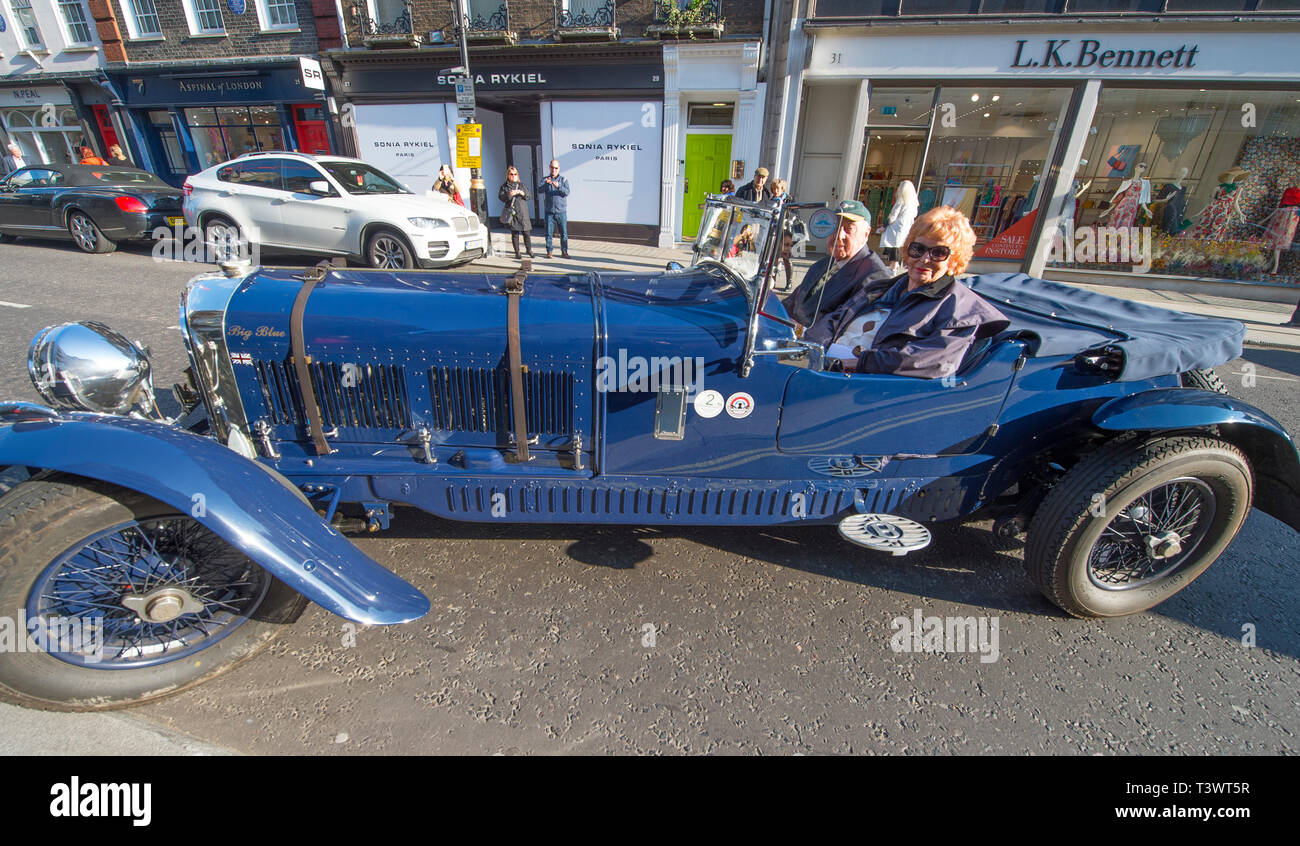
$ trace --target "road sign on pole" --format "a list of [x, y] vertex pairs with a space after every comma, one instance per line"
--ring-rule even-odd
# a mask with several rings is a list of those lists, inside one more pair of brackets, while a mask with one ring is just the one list
[[457, 77], [455, 84], [456, 96], [458, 115], [461, 119], [467, 119], [471, 120], [475, 118], [475, 91], [472, 77], [468, 76]]
[[458, 167], [481, 168], [481, 156], [482, 124], [456, 124], [457, 137], [456, 144], [456, 162]]

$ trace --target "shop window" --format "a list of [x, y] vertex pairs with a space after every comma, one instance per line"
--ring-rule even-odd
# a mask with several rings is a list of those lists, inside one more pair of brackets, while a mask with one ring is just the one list
[[899, 6], [898, 0], [816, 0], [812, 16], [822, 18], [845, 17], [883, 16], [892, 16], [897, 15]]
[[155, 0], [126, 0], [128, 7], [128, 13], [125, 17], [131, 38], [158, 38], [162, 36], [162, 31], [156, 7]]
[[1060, 12], [1065, 0], [981, 0], [980, 11], [987, 14], [1011, 13], [1030, 14], [1046, 14]]
[[706, 104], [694, 103], [688, 105], [688, 126], [732, 126], [734, 111], [734, 103], [707, 103]]
[[11, 7], [19, 29], [22, 34], [22, 41], [25, 49], [42, 49], [44, 44], [41, 34], [33, 13], [30, 0], [11, 0]]
[[295, 30], [299, 28], [294, 0], [257, 0], [257, 9], [260, 28], [264, 31], [285, 30]]
[[900, 9], [901, 15], [943, 15], [971, 14], [979, 12], [979, 0], [903, 0]]
[[246, 153], [284, 149], [283, 136], [277, 111], [273, 106], [188, 108], [184, 110], [186, 123], [189, 127], [202, 170]]
[[47, 123], [44, 109], [25, 108], [0, 110], [0, 117], [9, 136], [18, 142], [28, 163], [73, 163], [81, 160], [77, 152], [87, 133], [73, 109], [69, 107], [60, 107], [55, 113], [53, 123]]
[[[170, 113], [164, 110], [155, 110], [148, 113], [149, 120], [160, 143], [167, 166], [173, 176], [189, 173]], [[205, 163], [203, 167], [209, 166]]]
[[1090, 13], [1161, 12], [1164, 0], [1067, 0], [1066, 13]]
[[903, 180], [911, 181], [917, 192], [918, 214], [938, 205], [953, 205], [968, 216], [977, 235], [977, 258], [1022, 259], [1028, 240], [1025, 234], [1033, 219], [1021, 223], [1041, 201], [1038, 189], [1069, 94], [1065, 88], [1004, 88], [987, 85], [968, 88], [926, 88], [871, 87], [859, 197], [871, 213], [878, 232], [883, 230]]
[[224, 23], [221, 10], [221, 0], [185, 0], [185, 8], [191, 35], [225, 35]]
[[69, 44], [78, 46], [91, 45], [93, 41], [87, 16], [81, 0], [58, 0], [58, 7], [63, 21]]
[[[1167, 0], [1165, 11], [1172, 12], [1202, 12], [1225, 11], [1235, 12], [1256, 10], [1258, 0]], [[1300, 4], [1291, 0], [1289, 8], [1299, 8]], [[1258, 3], [1258, 8], [1262, 10], [1266, 7], [1264, 3]]]
[[1288, 189], [1300, 195], [1300, 90], [1272, 91], [1112, 88], [1103, 89], [1077, 177], [1078, 197], [1050, 258], [1055, 266], [1083, 269], [1300, 284], [1300, 252], [1292, 247], [1297, 209], [1281, 205]]

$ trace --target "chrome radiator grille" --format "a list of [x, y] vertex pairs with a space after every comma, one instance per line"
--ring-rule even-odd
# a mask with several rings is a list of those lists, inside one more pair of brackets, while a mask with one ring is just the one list
[[[513, 425], [508, 373], [500, 369], [435, 367], [428, 371], [431, 405], [431, 422], [436, 429], [475, 432], [505, 432]], [[531, 371], [523, 375], [528, 432], [532, 434], [570, 435], [573, 430], [574, 376], [562, 371]]]

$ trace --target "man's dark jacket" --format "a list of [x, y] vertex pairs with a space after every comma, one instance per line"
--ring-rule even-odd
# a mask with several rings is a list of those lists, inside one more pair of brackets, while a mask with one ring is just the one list
[[894, 274], [866, 244], [839, 268], [826, 282], [818, 304], [818, 297], [813, 289], [832, 261], [829, 255], [815, 263], [807, 272], [802, 282], [786, 302], [786, 308], [791, 317], [803, 326], [811, 326], [822, 316], [836, 309], [857, 292], [860, 286], [869, 288], [878, 296], [886, 290]]
[[767, 201], [772, 198], [771, 185], [770, 180], [765, 182], [760, 198], [758, 191], [752, 181], [742, 186], [735, 192], [735, 196], [739, 199], [754, 202]]
[[966, 353], [976, 340], [994, 335], [1008, 328], [1010, 321], [997, 309], [949, 274], [915, 291], [907, 291], [908, 276], [903, 273], [882, 296], [873, 296], [869, 291], [861, 290], [834, 312], [826, 315], [804, 334], [804, 339], [829, 346], [862, 311], [887, 308], [888, 314], [877, 331], [872, 347], [860, 355], [856, 369], [859, 373], [882, 373], [925, 378], [938, 378], [955, 373]]

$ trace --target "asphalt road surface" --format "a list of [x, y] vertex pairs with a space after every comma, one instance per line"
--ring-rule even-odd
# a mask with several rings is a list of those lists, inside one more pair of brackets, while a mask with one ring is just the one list
[[[249, 753], [719, 753], [1275, 754], [1300, 752], [1300, 623], [1300, 535], [1256, 510], [1224, 556], [1194, 584], [1151, 612], [1103, 623], [1071, 619], [1042, 598], [1023, 571], [1021, 544], [994, 539], [987, 523], [944, 527], [927, 550], [902, 558], [881, 557], [846, 543], [831, 527], [781, 530], [478, 525], [443, 522], [410, 509], [397, 509], [390, 532], [355, 539], [359, 548], [430, 595], [433, 611], [417, 622], [390, 628], [355, 628], [313, 605], [266, 653], [205, 686], [119, 715], [152, 736], [178, 738], [171, 751], [223, 749]], [[205, 266], [153, 261], [147, 247], [88, 257], [67, 245], [26, 243], [0, 245], [0, 398], [37, 399], [25, 372], [26, 345], [38, 329], [56, 322], [97, 319], [150, 346], [160, 389], [179, 379], [184, 355], [176, 327], [178, 297], [186, 281]], [[1300, 353], [1253, 350], [1219, 370], [1232, 391], [1300, 433]], [[892, 620], [921, 616], [979, 616], [998, 626], [996, 661], [981, 661], [981, 654], [895, 652]], [[57, 722], [0, 723], [0, 748], [76, 750], [68, 739], [97, 724], [95, 715], [60, 716]]]

